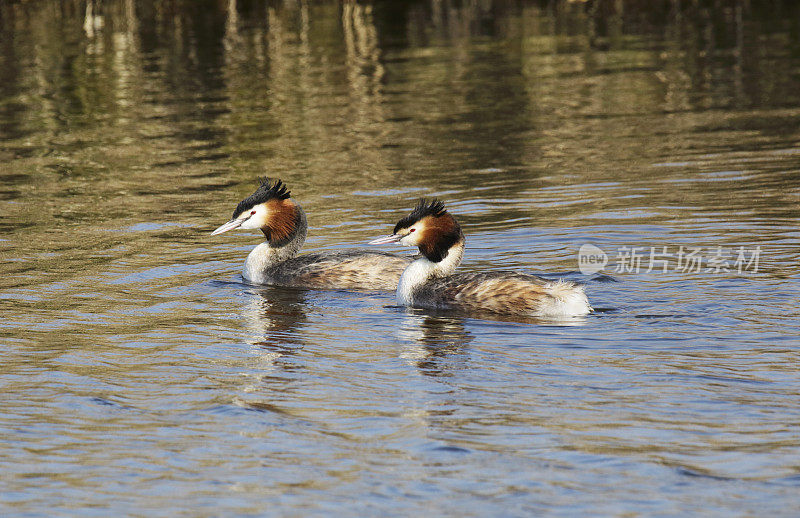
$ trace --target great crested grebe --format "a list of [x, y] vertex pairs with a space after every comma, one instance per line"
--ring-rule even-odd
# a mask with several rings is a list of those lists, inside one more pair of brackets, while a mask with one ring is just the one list
[[397, 287], [396, 296], [399, 305], [428, 308], [446, 308], [556, 318], [585, 315], [592, 311], [582, 286], [563, 280], [552, 281], [524, 273], [497, 271], [478, 273], [454, 273], [463, 256], [465, 240], [459, 224], [439, 200], [421, 201], [410, 214], [399, 221], [391, 235], [374, 240], [370, 244], [399, 243], [406, 246], [417, 246], [422, 255], [404, 270]]
[[305, 240], [307, 232], [306, 215], [300, 206], [290, 198], [290, 193], [281, 180], [271, 181], [265, 178], [254, 193], [239, 203], [233, 213], [232, 219], [213, 231], [212, 236], [235, 229], [261, 229], [267, 240], [255, 247], [248, 256], [244, 266], [243, 277], [251, 283], [314, 288], [343, 289], [394, 290], [404, 269], [411, 263], [411, 259], [394, 254], [364, 250], [350, 250], [314, 253], [297, 256]]

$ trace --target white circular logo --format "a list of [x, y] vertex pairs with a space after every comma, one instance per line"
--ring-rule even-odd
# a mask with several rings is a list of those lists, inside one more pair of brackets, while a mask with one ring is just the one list
[[608, 255], [598, 247], [591, 244], [584, 244], [579, 248], [578, 257], [578, 264], [580, 272], [585, 275], [588, 275], [596, 273], [602, 270], [608, 263]]

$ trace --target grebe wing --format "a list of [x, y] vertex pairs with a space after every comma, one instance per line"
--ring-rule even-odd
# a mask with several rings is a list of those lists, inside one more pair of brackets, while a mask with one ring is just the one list
[[542, 313], [544, 308], [562, 297], [562, 291], [580, 289], [572, 283], [563, 281], [553, 281], [533, 275], [514, 272], [482, 272], [457, 274], [436, 280], [433, 288], [441, 298], [442, 303], [458, 307], [488, 310], [499, 313], [536, 314]]
[[411, 258], [387, 252], [372, 250], [334, 250], [334, 251], [303, 254], [292, 258], [282, 263], [295, 269], [313, 268], [319, 265], [331, 265], [347, 263], [360, 263], [366, 261], [371, 261], [377, 263], [384, 262], [392, 264], [400, 264], [398, 263], [410, 264]]
[[369, 250], [343, 250], [305, 254], [294, 257], [269, 268], [268, 275], [278, 284], [318, 288], [356, 289], [379, 290], [395, 290], [404, 269], [411, 263], [411, 259], [391, 253]]

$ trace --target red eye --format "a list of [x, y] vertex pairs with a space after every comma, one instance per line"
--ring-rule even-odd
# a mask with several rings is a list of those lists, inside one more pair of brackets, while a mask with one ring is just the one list
[[256, 211], [254, 210], [252, 211], [251, 212], [251, 216], [256, 214]]
[[416, 229], [415, 228], [411, 228], [409, 231], [409, 233], [411, 233], [415, 232]]

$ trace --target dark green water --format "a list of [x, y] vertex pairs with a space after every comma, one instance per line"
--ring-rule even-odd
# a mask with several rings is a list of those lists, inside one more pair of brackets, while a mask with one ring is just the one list
[[[0, 3], [0, 467], [0, 507], [5, 515], [442, 515], [792, 516], [800, 506], [800, 310], [800, 11], [790, 2], [417, 2], [412, 3], [115, 1], [89, 3], [68, 0]], [[583, 280], [596, 313], [570, 327], [395, 308], [392, 294], [294, 290], [244, 285], [238, 272], [259, 234], [208, 235], [256, 185], [258, 175], [284, 178], [310, 217], [307, 250], [353, 247], [386, 233], [420, 196], [439, 196], [459, 219], [468, 238], [463, 270], [519, 269]], [[607, 255], [605, 277], [578, 273], [580, 246], [592, 244]]]

